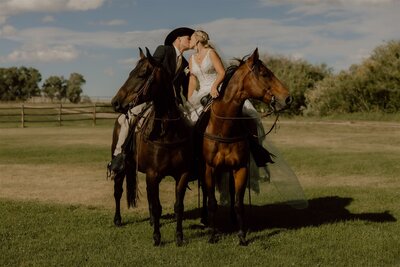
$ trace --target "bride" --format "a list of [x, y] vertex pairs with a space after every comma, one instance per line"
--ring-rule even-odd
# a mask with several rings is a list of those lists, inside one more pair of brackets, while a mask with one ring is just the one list
[[190, 119], [194, 124], [197, 120], [203, 108], [201, 103], [201, 99], [209, 94], [214, 98], [219, 96], [218, 88], [225, 76], [225, 70], [220, 57], [213, 47], [209, 43], [209, 37], [207, 33], [201, 30], [197, 30], [192, 35], [190, 41], [190, 48], [196, 51], [189, 59], [189, 69], [190, 73], [188, 91], [188, 102], [190, 113]]

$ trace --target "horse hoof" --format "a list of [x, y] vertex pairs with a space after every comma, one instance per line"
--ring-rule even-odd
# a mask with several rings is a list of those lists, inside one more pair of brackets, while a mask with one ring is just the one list
[[183, 234], [179, 233], [181, 234], [178, 233], [176, 236], [176, 244], [179, 248], [180, 247], [182, 246], [184, 242], [183, 241]]
[[119, 218], [115, 218], [114, 221], [114, 225], [117, 227], [121, 227], [122, 225], [122, 220]]
[[247, 246], [248, 245], [248, 241], [244, 239], [240, 239], [239, 241], [239, 245], [242, 246]]
[[179, 247], [183, 246], [184, 242], [183, 243], [183, 239], [177, 239], [176, 242], [176, 246]]
[[200, 223], [206, 227], [208, 226], [208, 220], [205, 218], [201, 218]]
[[153, 245], [158, 247], [159, 245], [160, 247], [161, 241], [161, 236], [158, 236], [157, 235], [153, 236], [153, 238], [154, 241]]
[[248, 241], [246, 240], [245, 235], [241, 234], [239, 234], [239, 245], [242, 246], [246, 246], [248, 245]]
[[218, 240], [219, 239], [215, 236], [213, 236], [209, 239], [208, 243], [212, 244], [216, 244]]

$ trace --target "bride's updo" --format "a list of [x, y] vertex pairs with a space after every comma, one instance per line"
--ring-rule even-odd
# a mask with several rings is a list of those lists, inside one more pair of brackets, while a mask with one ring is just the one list
[[196, 30], [194, 33], [194, 34], [196, 37], [198, 42], [202, 44], [205, 48], [211, 47], [209, 43], [209, 35], [205, 32], [201, 30]]

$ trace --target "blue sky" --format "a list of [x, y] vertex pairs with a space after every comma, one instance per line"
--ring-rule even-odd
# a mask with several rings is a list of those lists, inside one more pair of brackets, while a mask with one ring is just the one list
[[213, 0], [191, 1], [171, 0], [0, 0], [0, 67], [24, 66], [37, 68], [42, 74], [43, 81], [52, 75], [68, 77], [70, 73], [77, 72], [83, 75], [87, 81], [83, 88], [84, 94], [95, 97], [111, 97], [118, 90], [137, 61], [138, 55], [138, 47], [147, 47], [152, 51], [163, 42], [168, 32], [177, 27], [186, 26], [207, 31], [210, 35], [211, 40], [223, 57], [228, 60], [234, 57], [243, 57], [258, 47], [261, 54], [282, 55], [295, 59], [302, 58], [314, 64], [325, 63], [336, 71], [345, 70], [352, 64], [358, 64], [377, 46], [391, 40], [400, 40], [400, 32], [397, 27], [400, 23], [400, 0]]

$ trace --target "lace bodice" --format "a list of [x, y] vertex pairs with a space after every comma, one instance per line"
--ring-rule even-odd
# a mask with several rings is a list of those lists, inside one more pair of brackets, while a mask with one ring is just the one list
[[211, 87], [217, 76], [217, 74], [210, 57], [210, 49], [209, 49], [206, 54], [201, 63], [199, 65], [197, 62], [194, 58], [194, 56], [191, 57], [192, 63], [192, 72], [197, 78], [199, 82], [200, 87], [199, 91], [208, 90], [209, 93], [211, 88]]
[[200, 105], [200, 99], [204, 96], [210, 93], [211, 87], [217, 77], [217, 73], [214, 67], [210, 57], [210, 48], [204, 57], [202, 62], [199, 65], [194, 58], [194, 55], [191, 56], [192, 72], [197, 78], [199, 83], [199, 88], [193, 94], [190, 100], [192, 105], [196, 106]]

